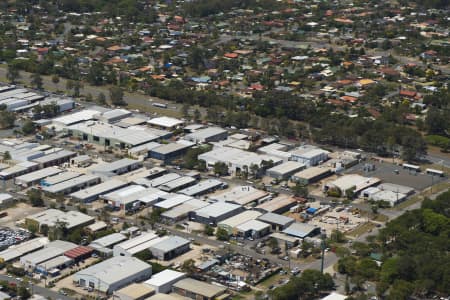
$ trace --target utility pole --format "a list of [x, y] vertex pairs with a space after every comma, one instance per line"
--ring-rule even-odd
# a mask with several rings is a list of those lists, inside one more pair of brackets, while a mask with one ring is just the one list
[[321, 272], [323, 275], [324, 267], [324, 262], [325, 246], [326, 246], [325, 243], [326, 234], [324, 229], [321, 234], [321, 266]]

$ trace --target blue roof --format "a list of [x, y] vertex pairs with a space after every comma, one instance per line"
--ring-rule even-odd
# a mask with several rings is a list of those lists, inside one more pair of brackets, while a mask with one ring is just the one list
[[305, 211], [310, 214], [314, 214], [317, 210], [316, 208], [311, 208], [313, 207], [309, 208]]

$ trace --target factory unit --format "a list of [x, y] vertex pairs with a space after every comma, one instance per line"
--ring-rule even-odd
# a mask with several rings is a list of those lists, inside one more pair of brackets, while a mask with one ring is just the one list
[[78, 211], [69, 211], [65, 212], [55, 209], [48, 209], [44, 211], [25, 217], [25, 224], [28, 228], [31, 226], [37, 228], [40, 233], [43, 225], [50, 229], [56, 226], [59, 222], [64, 222], [66, 230], [71, 230], [89, 225], [95, 222], [95, 218], [85, 214]]
[[159, 187], [159, 186], [171, 181], [175, 180], [181, 177], [181, 176], [175, 173], [169, 173], [150, 180], [145, 180], [146, 183], [143, 184], [149, 187]]
[[77, 191], [97, 184], [101, 182], [100, 176], [92, 175], [82, 175], [66, 181], [65, 181], [49, 186], [44, 186], [42, 189], [45, 193], [53, 195], [62, 194], [66, 195]]
[[151, 132], [144, 130], [140, 130], [128, 128], [123, 128], [113, 125], [105, 123], [92, 121], [86, 121], [88, 122], [79, 123], [68, 126], [65, 130], [69, 135], [80, 138], [82, 141], [102, 145], [106, 147], [114, 147], [122, 149], [128, 149], [147, 143], [154, 141], [160, 138], [160, 137]]
[[273, 143], [259, 148], [257, 150], [258, 154], [259, 153], [271, 156], [276, 157], [283, 160], [285, 162], [289, 161], [293, 155], [289, 152], [287, 152], [288, 148], [289, 148], [288, 145], [281, 144], [277, 143]]
[[162, 197], [166, 199], [160, 202], [154, 203], [153, 206], [160, 209], [167, 210], [171, 209], [188, 201], [193, 199], [192, 197], [180, 194], [168, 194]]
[[40, 183], [41, 180], [47, 177], [59, 174], [59, 173], [63, 172], [63, 170], [56, 167], [48, 167], [43, 169], [19, 176], [14, 179], [15, 184], [23, 187], [27, 187]]
[[223, 188], [227, 186], [226, 183], [223, 182], [219, 180], [213, 179], [206, 179], [208, 180], [201, 181], [198, 183], [192, 186], [183, 189], [178, 192], [178, 193], [183, 194], [194, 197], [213, 192], [214, 191]]
[[50, 260], [63, 255], [67, 251], [75, 248], [79, 245], [66, 241], [56, 240], [45, 245], [44, 248], [21, 257], [20, 262], [24, 267], [24, 269], [30, 271], [34, 271], [37, 266]]
[[158, 147], [154, 148], [149, 151], [149, 157], [166, 162], [168, 162], [185, 154], [190, 147], [192, 146], [191, 144], [181, 143], [170, 143], [168, 144], [164, 144]]
[[125, 118], [133, 116], [131, 115], [133, 114], [129, 111], [124, 109], [115, 109], [103, 112], [94, 115], [94, 118], [100, 121], [111, 124], [119, 121]]
[[168, 195], [168, 193], [160, 190], [156, 188], [147, 188], [145, 194], [139, 196], [138, 200], [140, 204], [146, 207], [149, 207], [158, 202], [161, 201], [165, 200], [166, 195]]
[[73, 279], [82, 287], [90, 288], [109, 294], [117, 290], [134, 282], [138, 282], [148, 279], [152, 273], [152, 269], [150, 265], [134, 257], [128, 257], [116, 256], [82, 270], [79, 271], [73, 275]]
[[115, 207], [128, 211], [140, 206], [139, 198], [147, 194], [147, 188], [140, 185], [129, 185], [106, 194], [102, 195], [102, 199], [106, 200], [110, 206]]
[[56, 118], [53, 119], [52, 122], [56, 127], [64, 126], [68, 126], [79, 123], [87, 121], [93, 119], [95, 114], [99, 113], [99, 111], [98, 110], [90, 109], [86, 109], [70, 114], [66, 115]]
[[143, 250], [148, 249], [151, 244], [150, 242], [158, 238], [158, 236], [153, 232], [144, 232], [140, 235], [135, 237], [115, 245], [113, 248], [113, 256], [131, 256]]
[[305, 145], [299, 147], [290, 153], [292, 154], [291, 160], [299, 162], [306, 165], [308, 167], [315, 166], [322, 163], [323, 162], [325, 162], [328, 158], [329, 151], [324, 150], [310, 145]]
[[321, 229], [320, 228], [313, 225], [302, 223], [294, 223], [282, 231], [284, 233], [291, 236], [303, 239], [307, 237], [312, 237], [318, 234], [320, 234]]
[[257, 189], [250, 186], [236, 186], [231, 189], [220, 194], [211, 196], [210, 198], [212, 201], [223, 202], [228, 202], [237, 204], [242, 205], [248, 205], [252, 203], [258, 203], [263, 202], [271, 198], [271, 196], [268, 192]]
[[143, 283], [133, 283], [125, 287], [114, 292], [113, 299], [126, 300], [143, 300], [155, 294], [155, 289]]
[[237, 229], [236, 231], [237, 226], [248, 221], [253, 220], [254, 220], [261, 215], [262, 215], [262, 213], [257, 211], [252, 210], [248, 210], [240, 213], [224, 220], [218, 223], [217, 226], [222, 229], [226, 230], [229, 235], [237, 235]]
[[287, 195], [280, 195], [280, 196], [256, 206], [255, 209], [260, 211], [263, 212], [269, 212], [281, 214], [287, 211], [292, 207], [297, 204], [297, 202], [295, 198], [291, 196]]
[[122, 159], [111, 162], [107, 162], [96, 165], [90, 168], [89, 172], [93, 174], [108, 176], [120, 175], [138, 169], [142, 167], [142, 162], [140, 161], [127, 158]]
[[198, 160], [204, 160], [209, 168], [213, 167], [215, 163], [220, 162], [225, 163], [228, 167], [229, 171], [234, 174], [247, 171], [250, 172], [250, 168], [253, 164], [261, 168], [264, 164], [264, 162], [272, 161], [273, 164], [276, 165], [284, 161], [275, 157], [265, 155], [257, 154], [253, 152], [246, 151], [235, 148], [225, 147], [219, 147], [207, 152], [203, 153], [198, 156]]
[[196, 182], [196, 179], [192, 177], [188, 176], [183, 176], [181, 177], [176, 179], [172, 181], [170, 181], [164, 184], [159, 186], [158, 188], [166, 192], [174, 192], [192, 185]]
[[21, 257], [30, 253], [41, 249], [45, 247], [49, 242], [48, 237], [39, 237], [28, 241], [26, 241], [17, 245], [12, 246], [7, 249], [0, 252], [0, 263], [3, 263], [13, 261]]
[[33, 160], [35, 162], [39, 164], [39, 168], [47, 168], [47, 167], [60, 165], [64, 163], [69, 161], [69, 160], [77, 155], [76, 153], [71, 151], [66, 150], [63, 150], [56, 152], [46, 155], [40, 157]]
[[7, 168], [4, 169], [0, 171], [0, 179], [3, 180], [8, 180], [27, 173], [32, 172], [39, 169], [39, 165], [37, 163], [26, 161], [17, 164], [11, 167]]
[[271, 168], [266, 171], [267, 176], [269, 176], [275, 179], [280, 180], [284, 180], [288, 179], [294, 174], [306, 168], [305, 164], [293, 161], [288, 161], [276, 166], [275, 166]]
[[146, 122], [150, 125], [150, 126], [166, 130], [173, 130], [177, 128], [177, 127], [183, 125], [184, 123], [183, 121], [175, 118], [163, 116], [161, 117], [154, 118]]
[[258, 217], [258, 221], [259, 220], [266, 223], [270, 225], [272, 230], [275, 231], [281, 231], [283, 230], [295, 222], [295, 219], [282, 215], [270, 212], [262, 215]]
[[78, 191], [69, 195], [74, 200], [83, 203], [88, 203], [97, 200], [100, 196], [117, 190], [127, 185], [127, 183], [121, 180], [113, 178], [94, 186]]
[[57, 109], [57, 113], [61, 113], [67, 111], [69, 111], [75, 108], [75, 101], [72, 99], [66, 98], [50, 97], [42, 101], [39, 102], [40, 106], [51, 105], [55, 105]]
[[270, 233], [270, 225], [266, 223], [256, 220], [250, 220], [248, 221], [240, 224], [235, 227], [235, 231], [237, 236], [245, 238], [253, 239], [257, 239], [262, 237]]
[[92, 158], [88, 155], [80, 155], [75, 157], [70, 160], [70, 165], [83, 168], [90, 166], [92, 163]]
[[194, 143], [197, 144], [216, 142], [223, 140], [226, 140], [228, 136], [228, 132], [224, 129], [219, 127], [207, 127], [209, 128], [200, 129], [192, 133], [185, 136], [184, 139]]
[[161, 144], [156, 142], [150, 142], [145, 144], [134, 147], [128, 150], [128, 154], [129, 156], [138, 158], [138, 157], [142, 156], [144, 159], [149, 157], [149, 154], [151, 150], [160, 146], [161, 146]]
[[383, 190], [378, 187], [370, 187], [360, 192], [363, 197], [376, 202], [383, 201], [388, 202], [391, 207], [392, 207], [404, 201], [408, 196], [405, 194], [399, 192], [388, 190]]
[[127, 240], [127, 236], [124, 235], [120, 233], [113, 233], [95, 240], [90, 243], [88, 246], [95, 250], [94, 251], [98, 253], [103, 257], [108, 257], [113, 255], [113, 251], [112, 248], [116, 245], [126, 240]]
[[208, 205], [210, 204], [208, 202], [197, 199], [194, 198], [183, 203], [169, 210], [165, 211], [161, 214], [161, 218], [167, 222], [170, 223], [174, 223], [182, 220], [187, 218], [190, 212], [199, 209]]
[[45, 276], [55, 276], [59, 274], [61, 270], [73, 264], [74, 261], [70, 258], [64, 255], [60, 255], [41, 263], [37, 265], [36, 266], [34, 271], [41, 274]]
[[180, 280], [174, 284], [172, 289], [174, 293], [189, 298], [194, 299], [209, 300], [213, 300], [225, 294], [227, 288], [222, 286], [210, 284], [208, 283], [190, 278], [186, 278]]
[[223, 202], [216, 202], [214, 203], [194, 211], [189, 214], [190, 220], [205, 224], [210, 224], [208, 225], [216, 226], [220, 222], [239, 213], [243, 210], [242, 206], [235, 204]]
[[143, 283], [147, 285], [154, 289], [156, 293], [161, 293], [165, 294], [171, 292], [173, 284], [182, 279], [186, 278], [186, 274], [181, 272], [174, 271], [174, 270], [167, 269], [153, 275], [150, 279]]
[[169, 237], [157, 243], [150, 246], [149, 249], [153, 256], [160, 260], [170, 260], [190, 250], [190, 240], [188, 240], [178, 236], [169, 236]]
[[0, 193], [0, 208], [1, 208], [5, 207], [10, 204], [14, 201], [14, 197], [11, 195], [7, 193]]
[[40, 185], [44, 187], [46, 186], [50, 186], [55, 185], [59, 183], [67, 181], [80, 176], [82, 175], [81, 173], [70, 171], [66, 171], [60, 173], [56, 175], [50, 176], [45, 178], [40, 181]]
[[380, 178], [372, 177], [366, 177], [356, 174], [348, 174], [337, 178], [336, 180], [330, 181], [325, 183], [323, 188], [325, 192], [332, 188], [336, 188], [340, 190], [343, 196], [346, 191], [352, 189], [355, 195], [359, 194], [362, 191], [367, 188], [375, 185], [381, 182]]
[[326, 167], [311, 167], [296, 173], [291, 177], [292, 181], [297, 182], [301, 184], [306, 185], [317, 182], [318, 181], [331, 175], [332, 174], [332, 170], [330, 168]]

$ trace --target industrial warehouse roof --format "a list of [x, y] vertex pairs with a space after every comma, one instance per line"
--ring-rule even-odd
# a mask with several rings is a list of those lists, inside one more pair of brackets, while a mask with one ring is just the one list
[[63, 116], [53, 119], [53, 121], [67, 126], [73, 124], [93, 119], [94, 115], [99, 113], [99, 111], [90, 109], [91, 110], [84, 110], [71, 114]]
[[185, 216], [190, 212], [195, 210], [206, 206], [210, 204], [208, 202], [197, 199], [193, 199], [189, 200], [169, 210], [162, 213], [161, 216], [167, 218], [172, 219], [176, 219]]
[[60, 183], [50, 186], [44, 186], [42, 189], [46, 192], [54, 194], [62, 192], [69, 188], [84, 184], [90, 182], [97, 180], [100, 181], [100, 177], [99, 177], [95, 175], [85, 174], [87, 175], [82, 175]]
[[146, 204], [151, 204], [164, 198], [168, 193], [160, 190], [156, 188], [147, 188], [145, 194], [139, 196], [138, 200]]
[[190, 241], [181, 237], [177, 236], [167, 236], [169, 237], [151, 246], [151, 248], [160, 250], [164, 252], [168, 252], [178, 248], [185, 245], [190, 244]]
[[175, 173], [170, 173], [165, 175], [164, 175], [149, 181], [148, 185], [151, 187], [157, 187], [161, 185], [176, 179], [180, 178], [181, 176]]
[[60, 173], [64, 171], [56, 167], [48, 167], [34, 172], [32, 172], [15, 178], [16, 182], [26, 183], [27, 184], [33, 182], [38, 181], [49, 176], [52, 176]]
[[258, 154], [256, 153], [228, 147], [220, 147], [208, 152], [203, 153], [198, 156], [198, 158], [204, 160], [211, 165], [217, 162], [223, 162], [241, 167], [246, 166], [250, 167], [253, 164], [260, 166], [262, 161], [273, 161], [274, 163], [278, 163], [282, 161], [281, 159], [271, 156]]
[[116, 256], [77, 272], [75, 275], [78, 276], [91, 276], [98, 279], [107, 284], [111, 284], [115, 283], [132, 276], [137, 273], [151, 268], [151, 266], [144, 262], [134, 257]]
[[48, 243], [45, 248], [21, 257], [21, 261], [25, 262], [32, 265], [36, 265], [46, 261], [62, 254], [67, 251], [77, 247], [77, 245], [73, 243], [59, 240]]
[[220, 216], [237, 209], [241, 207], [240, 205], [230, 203], [222, 202], [217, 202], [204, 207], [199, 209], [195, 211], [198, 216], [201, 216], [207, 218], [212, 217], [216, 217]]
[[124, 235], [120, 233], [113, 233], [95, 240], [91, 242], [91, 245], [98, 245], [104, 247], [108, 247], [115, 244], [119, 243], [127, 239], [128, 238]]
[[221, 294], [225, 292], [226, 288], [222, 286], [215, 285], [189, 278], [184, 278], [186, 279], [182, 279], [173, 285], [175, 287], [179, 289], [189, 291], [196, 294], [201, 295], [208, 298], [212, 298]]
[[72, 258], [67, 257], [63, 255], [60, 255], [39, 264], [38, 264], [37, 268], [38, 267], [45, 270], [50, 270], [54, 268], [58, 267], [71, 261], [72, 261]]
[[255, 220], [249, 220], [249, 221], [242, 223], [236, 226], [236, 228], [238, 231], [245, 232], [252, 230], [259, 231], [261, 231], [270, 227], [270, 225], [261, 221]]
[[75, 259], [82, 257], [89, 254], [93, 252], [93, 248], [88, 247], [84, 246], [79, 246], [75, 248], [65, 252], [64, 255], [70, 258]]
[[185, 273], [175, 271], [173, 270], [167, 269], [153, 275], [150, 279], [143, 283], [152, 286], [159, 287], [171, 282], [172, 282], [178, 279], [182, 279], [182, 278], [186, 277]]
[[131, 185], [124, 187], [112, 192], [103, 195], [103, 198], [111, 201], [124, 202], [124, 203], [129, 201], [128, 200], [132, 198], [135, 200], [141, 196], [141, 193], [146, 190], [146, 188], [140, 185]]
[[43, 180], [43, 185], [54, 185], [71, 179], [82, 175], [81, 173], [69, 171], [66, 171], [53, 176], [48, 177]]
[[208, 179], [203, 181], [202, 181], [194, 185], [181, 190], [177, 193], [188, 195], [191, 196], [195, 196], [206, 192], [213, 189], [221, 187], [223, 184], [223, 182], [219, 180], [213, 179]]
[[258, 217], [258, 220], [265, 222], [267, 222], [271, 224], [275, 224], [284, 226], [295, 221], [294, 219], [286, 216], [270, 212], [268, 213], [267, 213]]
[[256, 189], [251, 186], [236, 186], [230, 190], [220, 194], [211, 196], [210, 198], [217, 201], [222, 202], [233, 202], [241, 205], [245, 205], [254, 201], [256, 201], [268, 196], [270, 193], [260, 190]]
[[224, 129], [219, 127], [207, 127], [209, 128], [200, 129], [192, 133], [185, 136], [184, 139], [195, 142], [201, 142], [210, 137], [225, 133], [228, 132]]
[[169, 197], [165, 200], [154, 204], [154, 206], [165, 209], [169, 209], [181, 204], [194, 198], [191, 197], [186, 195], [178, 194], [170, 194], [163, 197]]
[[319, 228], [313, 225], [302, 223], [294, 223], [282, 231], [284, 233], [293, 236], [301, 238], [304, 238], [311, 234], [314, 231], [318, 229]]
[[273, 167], [267, 170], [267, 172], [271, 172], [280, 174], [284, 174], [297, 171], [298, 170], [306, 167], [305, 164], [300, 163], [295, 161], [288, 161]]
[[356, 192], [360, 191], [377, 183], [381, 181], [379, 178], [371, 177], [366, 177], [356, 174], [348, 174], [343, 176], [342, 176], [333, 181], [326, 183], [327, 186], [334, 186], [338, 188], [343, 192], [353, 187], [355, 187], [355, 192]]
[[176, 179], [168, 182], [158, 187], [162, 190], [170, 192], [171, 191], [178, 189], [187, 185], [193, 184], [193, 183], [197, 180], [192, 177], [187, 176], [183, 176], [181, 177]]
[[50, 227], [55, 226], [59, 222], [64, 222], [68, 230], [72, 228], [89, 222], [94, 220], [94, 218], [78, 211], [69, 211], [65, 212], [55, 209], [48, 209], [33, 215], [28, 216], [27, 219], [33, 220], [37, 222], [41, 225], [46, 223]]
[[153, 152], [165, 155], [174, 152], [184, 149], [188, 148], [192, 145], [188, 144], [176, 143], [170, 143], [168, 144], [164, 144], [158, 147], [152, 149], [151, 152]]
[[267, 212], [274, 212], [285, 207], [289, 206], [297, 201], [292, 196], [286, 195], [280, 195], [280, 196], [256, 206], [256, 208], [261, 209]]
[[74, 193], [70, 194], [70, 196], [76, 199], [81, 200], [87, 199], [98, 196], [111, 191], [122, 187], [126, 185], [127, 185], [127, 183], [121, 180], [113, 178], [106, 181], [97, 185], [78, 191]]
[[8, 262], [8, 261], [16, 259], [26, 254], [31, 252], [42, 248], [47, 244], [49, 243], [49, 242], [48, 238], [44, 237], [40, 237], [22, 243], [17, 245], [12, 246], [5, 250], [0, 252], [0, 259], [3, 259], [3, 261]]
[[136, 237], [132, 238], [117, 245], [117, 247], [119, 247], [125, 250], [128, 250], [133, 248], [141, 244], [145, 243], [158, 237], [154, 232], [143, 232], [142, 234]]
[[136, 130], [128, 128], [123, 128], [113, 125], [100, 122], [89, 121], [89, 122], [80, 123], [72, 125], [67, 128], [70, 130], [75, 130], [91, 135], [109, 139], [113, 140], [117, 140], [123, 143], [135, 146], [146, 143], [150, 142], [159, 138], [160, 137], [152, 133], [144, 130]]
[[184, 122], [181, 120], [174, 118], [164, 116], [162, 117], [154, 118], [148, 121], [147, 122], [152, 125], [167, 128], [172, 128], [183, 124]]
[[46, 164], [44, 163], [55, 161], [60, 159], [65, 158], [76, 155], [76, 153], [71, 151], [66, 150], [62, 150], [51, 154], [39, 157], [40, 158], [33, 159], [33, 161], [42, 164]]
[[217, 225], [222, 226], [228, 226], [232, 228], [233, 228], [239, 225], [248, 221], [253, 220], [262, 215], [262, 213], [257, 211], [249, 210], [248, 210], [229, 218], [222, 221]]
[[115, 171], [132, 166], [138, 163], [140, 163], [140, 161], [127, 158], [122, 159], [111, 162], [108, 162], [102, 163], [91, 168], [92, 173], [93, 172], [112, 173]]
[[308, 180], [316, 177], [328, 172], [330, 172], [330, 168], [324, 167], [314, 166], [316, 167], [311, 167], [294, 174], [293, 176], [296, 177]]
[[[141, 283], [133, 283], [119, 290], [115, 291], [116, 294], [124, 295], [130, 298], [131, 299], [142, 299], [149, 295], [154, 294], [155, 290], [155, 289], [145, 284]], [[120, 299], [120, 295], [118, 298]], [[113, 299], [115, 298], [114, 296]]]

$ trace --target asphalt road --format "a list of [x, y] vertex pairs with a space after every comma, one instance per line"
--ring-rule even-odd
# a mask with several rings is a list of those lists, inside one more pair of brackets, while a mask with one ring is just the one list
[[[26, 286], [29, 287], [33, 294], [38, 294], [50, 299], [60, 300], [73, 300], [73, 298], [66, 296], [60, 294], [52, 290], [39, 286], [29, 283], [27, 283]], [[9, 277], [5, 275], [0, 275], [0, 280], [8, 281], [9, 282], [13, 282], [18, 285], [20, 285], [24, 283], [19, 281], [14, 278]]]

